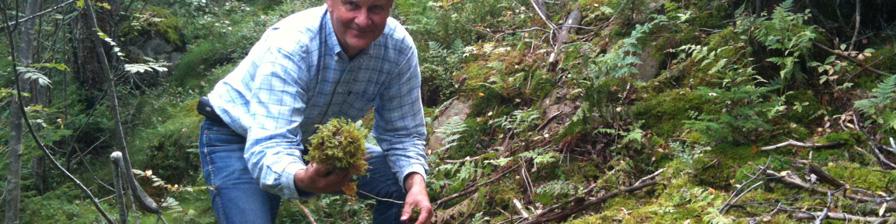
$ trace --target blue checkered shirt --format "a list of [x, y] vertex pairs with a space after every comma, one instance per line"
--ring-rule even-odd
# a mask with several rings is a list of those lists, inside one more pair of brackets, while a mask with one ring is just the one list
[[416, 172], [425, 176], [428, 169], [424, 147], [426, 133], [420, 92], [421, 80], [415, 45], [406, 30], [394, 18], [389, 18], [383, 34], [364, 51], [350, 59], [340, 48], [325, 5], [293, 14], [268, 29], [242, 62], [228, 75], [216, 85], [208, 97], [215, 110], [228, 126], [247, 138], [244, 154], [249, 169], [264, 190], [288, 198], [300, 198], [293, 181], [294, 173], [306, 167], [302, 159], [303, 143], [316, 130], [315, 126], [337, 117], [358, 120], [373, 108], [375, 122], [371, 133], [382, 150], [402, 186], [407, 173]]

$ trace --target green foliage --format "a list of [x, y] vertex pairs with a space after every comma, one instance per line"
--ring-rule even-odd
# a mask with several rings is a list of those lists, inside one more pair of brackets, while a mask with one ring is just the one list
[[793, 0], [783, 1], [774, 11], [769, 19], [760, 18], [752, 32], [757, 40], [763, 43], [764, 46], [770, 49], [784, 51], [782, 56], [768, 58], [767, 60], [776, 64], [780, 67], [779, 77], [783, 83], [787, 83], [794, 79], [804, 75], [802, 71], [798, 69], [798, 63], [801, 59], [805, 61], [805, 58], [812, 47], [814, 41], [817, 37], [819, 32], [817, 27], [812, 25], [807, 25], [806, 22], [809, 18], [809, 12], [797, 13], [792, 13], [793, 7]]
[[169, 9], [155, 6], [150, 6], [141, 11], [135, 13], [130, 20], [130, 23], [126, 23], [122, 28], [121, 34], [124, 34], [120, 37], [124, 39], [133, 38], [139, 36], [156, 34], [164, 37], [167, 42], [179, 45], [183, 45], [184, 41], [180, 32], [183, 30], [181, 22], [177, 17], [173, 15]]
[[[530, 6], [528, 1], [523, 0], [503, 1], [478, 0], [466, 1], [456, 1], [452, 0], [440, 1], [418, 0], [396, 0], [394, 16], [400, 19], [418, 43], [436, 42], [444, 46], [452, 44], [456, 41], [466, 44], [474, 43], [488, 35], [489, 30], [501, 30], [517, 28], [528, 25], [528, 19], [532, 15], [526, 7]], [[470, 24], [477, 24], [475, 27]]]
[[192, 177], [198, 175], [200, 171], [198, 163], [199, 159], [198, 148], [199, 126], [203, 118], [195, 110], [197, 101], [196, 92], [182, 89], [173, 88], [167, 89], [152, 90], [153, 96], [145, 96], [138, 100], [125, 104], [138, 109], [133, 112], [144, 115], [137, 119], [137, 124], [141, 127], [140, 131], [134, 133], [128, 142], [134, 167], [138, 169], [154, 170], [161, 178], [175, 184], [184, 184]]
[[[318, 129], [316, 133], [309, 137], [309, 152], [306, 158], [309, 162], [328, 166], [333, 169], [348, 171], [351, 176], [360, 176], [365, 174], [367, 169], [367, 163], [365, 159], [366, 152], [365, 141], [369, 132], [361, 126], [360, 122], [356, 123], [344, 118], [337, 118], [329, 121], [323, 125], [318, 125]], [[354, 196], [357, 190], [356, 183], [352, 183], [345, 186], [343, 190], [348, 196]]]
[[867, 99], [856, 101], [854, 106], [860, 111], [871, 116], [872, 120], [886, 130], [888, 133], [892, 133], [896, 132], [896, 105], [896, 75], [893, 75], [886, 78], [870, 93], [870, 97]]
[[454, 73], [460, 69], [464, 58], [463, 53], [463, 45], [460, 41], [456, 41], [447, 47], [437, 42], [428, 42], [427, 52], [421, 52], [420, 56], [422, 81], [422, 92], [424, 96], [424, 102], [428, 104], [435, 102], [440, 102], [451, 97], [456, 91], [456, 87], [452, 78]]
[[323, 195], [312, 199], [297, 201], [292, 200], [286, 201], [282, 201], [277, 223], [312, 223], [307, 218], [299, 203], [308, 209], [317, 223], [372, 223], [372, 212], [374, 205], [373, 200], [363, 200], [357, 201], [337, 195]]

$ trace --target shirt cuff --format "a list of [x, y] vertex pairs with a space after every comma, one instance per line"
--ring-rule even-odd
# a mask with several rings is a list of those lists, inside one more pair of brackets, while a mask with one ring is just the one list
[[406, 167], [401, 170], [400, 171], [398, 178], [403, 191], [407, 191], [407, 189], [405, 185], [405, 179], [409, 173], [418, 173], [422, 175], [424, 179], [424, 181], [426, 181], [428, 177], [427, 177], [425, 169], [423, 165], [417, 164], [410, 164], [412, 165]]
[[281, 192], [283, 197], [290, 199], [302, 199], [311, 197], [316, 194], [298, 189], [295, 185], [294, 177], [296, 172], [307, 169], [305, 165], [299, 162], [300, 163], [292, 163], [287, 165], [283, 173], [287, 175], [281, 175], [281, 186], [285, 187]]

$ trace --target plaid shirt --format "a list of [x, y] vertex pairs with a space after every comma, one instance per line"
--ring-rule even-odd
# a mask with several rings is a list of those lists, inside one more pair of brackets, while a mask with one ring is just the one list
[[332, 118], [339, 117], [358, 120], [374, 107], [375, 120], [372, 134], [385, 153], [394, 173], [402, 185], [407, 174], [415, 172], [425, 175], [428, 169], [424, 147], [426, 133], [420, 92], [421, 80], [415, 45], [406, 30], [394, 18], [389, 18], [383, 34], [366, 49], [352, 59], [348, 58], [339, 45], [326, 6], [320, 6], [291, 15], [268, 29], [235, 70], [217, 84], [208, 96], [215, 110], [229, 126], [238, 133], [247, 137], [244, 153], [250, 172], [260, 183], [262, 189], [286, 198], [300, 198], [293, 181], [294, 173], [307, 165], [302, 161], [303, 143], [316, 129], [315, 125], [324, 123]]

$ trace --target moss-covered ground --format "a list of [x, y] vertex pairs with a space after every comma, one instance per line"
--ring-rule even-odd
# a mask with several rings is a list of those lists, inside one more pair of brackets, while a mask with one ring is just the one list
[[[430, 148], [428, 184], [438, 223], [519, 223], [524, 222], [615, 223], [803, 223], [813, 221], [796, 219], [798, 213], [829, 211], [896, 223], [896, 171], [882, 160], [896, 161], [896, 151], [887, 150], [896, 131], [896, 65], [893, 61], [896, 19], [886, 13], [896, 5], [886, 1], [861, 1], [859, 32], [855, 36], [855, 1], [752, 1], [578, 0], [574, 1], [396, 0], [393, 16], [404, 24], [414, 38], [419, 53], [423, 81], [422, 91], [430, 133], [443, 136], [442, 148]], [[185, 46], [184, 53], [157, 85], [146, 88], [122, 87], [124, 115], [131, 155], [141, 183], [162, 208], [168, 223], [213, 223], [214, 215], [197, 156], [198, 125], [202, 118], [193, 111], [198, 98], [234, 68], [265, 28], [293, 12], [322, 3], [308, 0], [179, 2], [168, 8], [160, 3], [137, 2], [142, 8], [128, 18], [151, 23], [128, 23], [121, 38], [161, 35], [168, 41]], [[105, 107], [90, 104], [80, 89], [53, 90], [65, 105], [31, 109], [47, 127], [40, 133], [60, 148], [99, 146], [98, 151], [70, 156], [72, 170], [100, 196], [107, 211], [117, 211], [109, 188], [111, 164], [105, 162], [113, 143], [94, 141], [111, 134], [109, 118], [92, 118], [110, 114]], [[54, 190], [39, 189], [40, 184], [26, 176], [23, 214], [25, 223], [90, 223], [102, 221], [76, 188], [57, 175], [45, 180], [54, 185]], [[282, 203], [278, 219], [281, 223], [309, 223], [306, 211], [319, 223], [368, 223], [373, 202], [335, 195]], [[451, 99], [471, 101], [467, 117], [432, 126]], [[568, 43], [555, 42], [564, 19], [575, 10], [583, 15], [580, 24], [570, 27]], [[654, 184], [582, 207], [578, 206], [607, 194], [646, 181]], [[809, 188], [795, 186], [760, 171], [774, 171], [809, 183]], [[132, 211], [130, 219], [153, 224], [157, 216]], [[810, 165], [849, 187], [834, 186], [818, 173], [807, 170]], [[806, 144], [763, 149], [790, 140]], [[851, 200], [846, 194], [861, 194], [873, 201]], [[545, 18], [539, 16], [533, 4], [543, 4]], [[828, 217], [823, 223], [855, 223]], [[831, 196], [808, 188], [836, 191]], [[373, 117], [368, 115], [362, 122], [369, 128]], [[557, 62], [547, 61], [556, 49]], [[654, 178], [641, 179], [660, 170]]]

